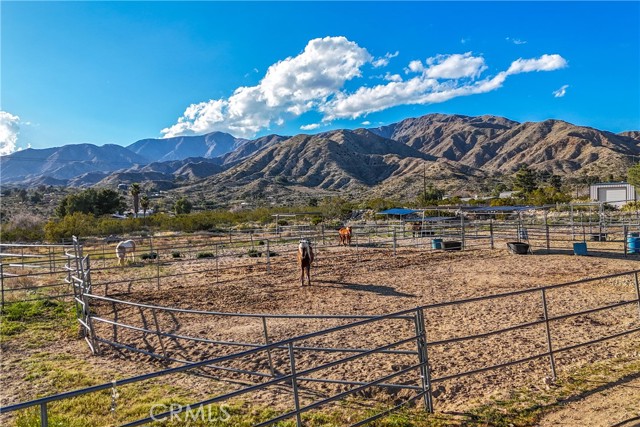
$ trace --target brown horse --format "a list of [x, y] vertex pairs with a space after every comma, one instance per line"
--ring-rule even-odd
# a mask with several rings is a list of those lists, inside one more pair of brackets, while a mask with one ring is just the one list
[[299, 244], [298, 251], [298, 264], [300, 267], [301, 274], [300, 277], [301, 282], [301, 286], [304, 286], [304, 281], [305, 271], [308, 281], [308, 285], [311, 285], [310, 274], [310, 268], [312, 263], [314, 259], [313, 249], [312, 249], [310, 241], [306, 239], [301, 239]]
[[352, 231], [352, 227], [349, 226], [341, 228], [338, 232], [339, 232], [340, 244], [345, 245], [350, 245], [351, 243]]

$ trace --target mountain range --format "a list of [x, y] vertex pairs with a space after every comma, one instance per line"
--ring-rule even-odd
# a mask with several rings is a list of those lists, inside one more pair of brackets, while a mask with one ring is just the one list
[[425, 177], [454, 189], [472, 188], [475, 183], [514, 173], [524, 163], [536, 170], [565, 176], [622, 174], [640, 152], [640, 131], [634, 130], [618, 134], [556, 120], [520, 123], [503, 117], [432, 114], [380, 127], [351, 130], [340, 129], [313, 135], [303, 134], [290, 137], [270, 135], [247, 141], [219, 131], [204, 135], [157, 139], [143, 139], [128, 146], [83, 144], [44, 149], [27, 149], [0, 158], [0, 172], [3, 185], [12, 184], [26, 186], [41, 184], [76, 186], [111, 186], [140, 182], [156, 189], [176, 189], [178, 193], [198, 191], [223, 199], [274, 195], [349, 192], [385, 195], [416, 192]]

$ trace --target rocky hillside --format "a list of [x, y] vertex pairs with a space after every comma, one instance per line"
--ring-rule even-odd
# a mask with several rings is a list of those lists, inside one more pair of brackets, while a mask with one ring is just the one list
[[236, 138], [229, 134], [221, 132], [213, 132], [208, 134], [196, 136], [187, 136], [162, 139], [146, 139], [140, 140], [126, 147], [137, 154], [147, 159], [148, 162], [157, 162], [179, 160], [195, 157], [211, 158], [221, 156], [230, 152], [248, 140]]
[[77, 144], [60, 147], [45, 149], [27, 149], [19, 151], [7, 156], [0, 157], [0, 169], [3, 183], [12, 182], [46, 181], [48, 177], [53, 182], [63, 183], [67, 180], [89, 172], [109, 172], [119, 169], [128, 168], [141, 163], [148, 163], [145, 158], [119, 145], [111, 145], [97, 146], [90, 144]]
[[352, 193], [356, 195], [412, 195], [421, 190], [424, 176], [455, 194], [475, 192], [479, 184], [511, 175], [524, 163], [534, 169], [564, 176], [609, 175], [622, 176], [633, 159], [640, 156], [640, 131], [631, 131], [618, 134], [556, 120], [520, 123], [502, 117], [488, 116], [472, 117], [457, 115], [432, 114], [373, 129], [337, 130], [311, 135], [284, 136], [270, 135], [251, 140], [238, 139], [228, 134], [216, 132], [200, 136], [140, 140], [127, 148], [116, 146], [97, 147], [85, 145], [43, 150], [29, 150], [2, 157], [2, 182], [46, 182], [78, 186], [113, 186], [146, 181], [150, 187], [187, 192], [196, 191], [224, 200], [275, 195]]

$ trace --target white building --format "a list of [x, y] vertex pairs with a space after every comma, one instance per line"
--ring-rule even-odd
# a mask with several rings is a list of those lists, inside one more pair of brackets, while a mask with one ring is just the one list
[[625, 182], [610, 182], [606, 183], [597, 183], [590, 186], [590, 197], [593, 201], [604, 202], [617, 207], [622, 207], [625, 203], [637, 200], [637, 193], [635, 189], [632, 185]]

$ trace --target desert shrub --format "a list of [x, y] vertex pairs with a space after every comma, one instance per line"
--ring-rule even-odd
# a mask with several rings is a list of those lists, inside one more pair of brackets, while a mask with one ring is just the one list
[[248, 251], [248, 256], [251, 257], [260, 257], [262, 255], [259, 251], [255, 249], [252, 249]]
[[175, 258], [181, 258], [182, 255], [181, 254], [179, 251], [173, 251], [172, 253], [172, 257]]
[[623, 207], [622, 205], [621, 211], [628, 212], [634, 212], [638, 210], [640, 210], [640, 201], [634, 201], [630, 202], [627, 202]]
[[44, 229], [45, 219], [38, 215], [24, 213], [20, 213], [12, 217], [8, 224], [2, 227], [1, 237], [2, 241], [36, 241], [43, 240], [45, 236]]
[[141, 255], [141, 259], [143, 260], [156, 259], [158, 256], [159, 255], [155, 252], [150, 252], [148, 253], [144, 253]]
[[196, 259], [210, 258], [214, 258], [215, 257], [213, 253], [209, 252], [198, 252], [196, 255]]
[[314, 225], [314, 226], [319, 224], [322, 223], [323, 219], [322, 217], [318, 216], [313, 216], [311, 220], [311, 224]]

